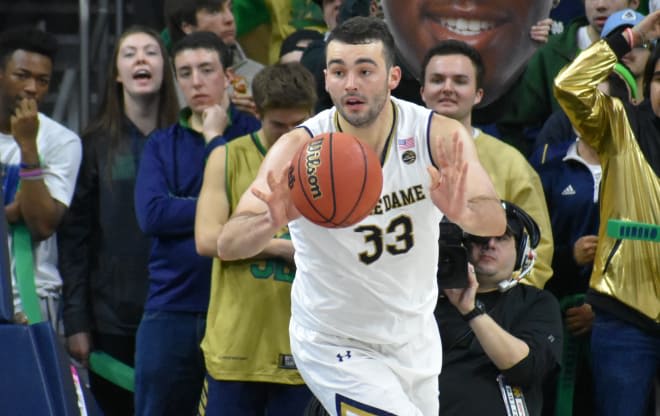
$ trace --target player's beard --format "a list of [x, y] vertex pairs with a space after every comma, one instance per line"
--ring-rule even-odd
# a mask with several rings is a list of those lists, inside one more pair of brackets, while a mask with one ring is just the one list
[[360, 128], [369, 126], [376, 120], [383, 109], [387, 101], [389, 89], [386, 85], [384, 90], [380, 93], [373, 96], [374, 97], [370, 100], [373, 104], [367, 107], [367, 111], [360, 114], [351, 114], [346, 111], [342, 105], [336, 107], [344, 119], [353, 126]]

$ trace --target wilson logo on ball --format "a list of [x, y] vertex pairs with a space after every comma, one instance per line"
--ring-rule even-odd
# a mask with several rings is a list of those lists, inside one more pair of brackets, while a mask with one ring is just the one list
[[319, 182], [316, 171], [321, 163], [320, 157], [322, 146], [322, 140], [316, 140], [309, 143], [306, 147], [306, 169], [307, 181], [310, 186], [310, 190], [312, 194], [312, 199], [317, 199], [321, 197], [322, 193], [319, 186]]
[[300, 213], [311, 222], [328, 228], [347, 227], [361, 221], [372, 211], [379, 199], [382, 188], [382, 171], [379, 158], [371, 148], [354, 136], [340, 132], [319, 134], [301, 147], [292, 160], [292, 169], [289, 173], [289, 185], [293, 202]]

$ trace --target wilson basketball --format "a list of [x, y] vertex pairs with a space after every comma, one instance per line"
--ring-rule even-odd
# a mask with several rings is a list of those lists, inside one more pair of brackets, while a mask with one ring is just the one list
[[335, 132], [317, 135], [304, 145], [293, 158], [289, 181], [293, 202], [302, 215], [313, 223], [330, 228], [348, 227], [361, 221], [373, 210], [380, 197], [383, 179], [380, 161], [374, 151], [355, 137], [345, 133]]

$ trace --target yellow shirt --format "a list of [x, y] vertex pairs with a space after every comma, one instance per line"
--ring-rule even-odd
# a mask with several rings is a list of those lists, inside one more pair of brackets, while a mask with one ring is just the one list
[[[290, 292], [295, 268], [280, 258], [223, 262], [216, 258], [213, 264], [210, 302], [207, 317], [207, 326], [202, 345], [208, 373], [216, 380], [266, 382], [288, 384], [304, 384], [293, 363], [289, 342], [288, 327], [290, 316]], [[265, 150], [254, 133], [235, 139], [226, 145], [226, 187], [230, 205], [230, 214], [235, 208], [241, 196], [254, 179], [265, 154]], [[280, 234], [281, 238], [287, 238], [288, 232], [284, 229]]]

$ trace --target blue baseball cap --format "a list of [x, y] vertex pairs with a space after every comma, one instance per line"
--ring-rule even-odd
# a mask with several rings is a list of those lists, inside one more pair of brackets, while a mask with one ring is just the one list
[[606, 21], [601, 32], [601, 39], [606, 37], [615, 30], [623, 26], [633, 27], [644, 19], [644, 15], [631, 9], [624, 9], [610, 15]]

